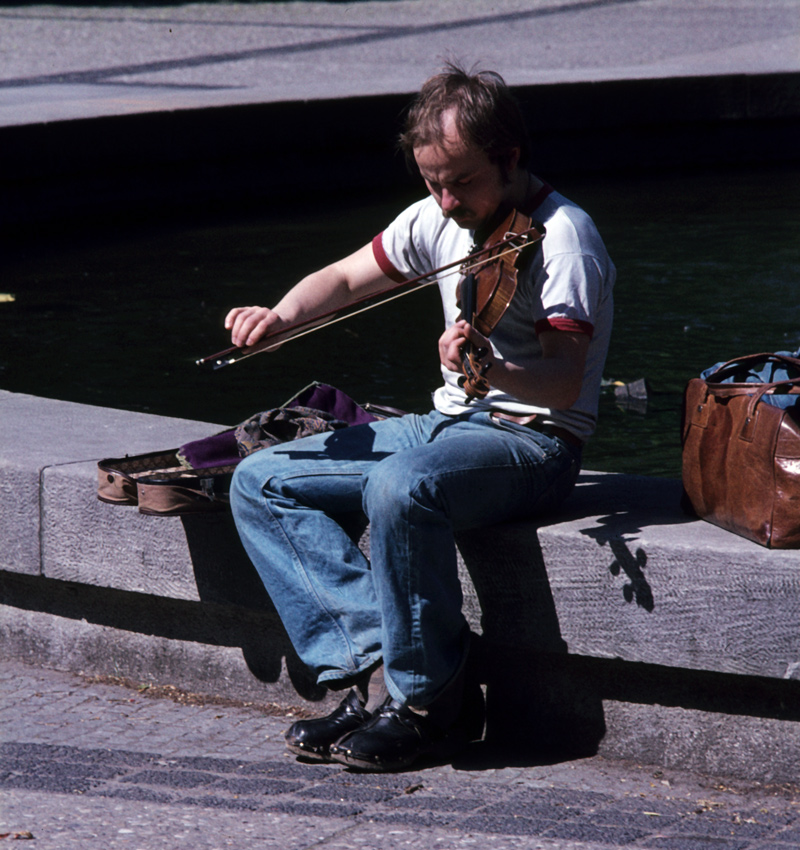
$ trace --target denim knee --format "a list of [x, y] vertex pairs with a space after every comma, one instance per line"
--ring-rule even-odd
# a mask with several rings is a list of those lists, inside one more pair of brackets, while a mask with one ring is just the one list
[[419, 503], [430, 507], [434, 501], [433, 493], [427, 487], [428, 470], [419, 471], [409, 464], [409, 458], [395, 455], [384, 460], [373, 468], [364, 478], [362, 489], [362, 507], [367, 516], [381, 516], [385, 517], [406, 514], [410, 503]]

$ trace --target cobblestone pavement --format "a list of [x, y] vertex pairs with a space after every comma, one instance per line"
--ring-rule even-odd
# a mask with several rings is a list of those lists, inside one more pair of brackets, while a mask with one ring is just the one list
[[338, 766], [300, 764], [284, 751], [283, 731], [292, 719], [253, 705], [151, 698], [146, 690], [86, 680], [77, 676], [0, 661], [0, 789], [0, 835], [34, 837], [36, 850], [190, 848], [382, 848], [626, 848], [649, 850], [791, 850], [800, 846], [800, 796], [789, 789], [746, 786], [594, 758], [553, 764], [510, 766], [476, 745], [454, 765], [426, 767], [387, 776], [352, 773]]

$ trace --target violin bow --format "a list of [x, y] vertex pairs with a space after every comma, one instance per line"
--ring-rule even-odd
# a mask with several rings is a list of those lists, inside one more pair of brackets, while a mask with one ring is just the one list
[[[248, 358], [259, 353], [272, 350], [288, 342], [350, 318], [436, 283], [438, 275], [459, 266], [464, 273], [480, 267], [481, 262], [472, 262], [504, 245], [510, 246], [505, 250], [519, 252], [531, 242], [524, 241], [522, 245], [515, 244], [516, 240], [524, 239], [534, 233], [541, 238], [538, 228], [532, 227], [519, 233], [512, 233], [489, 246], [485, 246], [466, 256], [411, 279], [399, 282], [375, 294], [371, 294], [355, 300], [346, 307], [326, 311], [268, 334], [252, 346], [233, 346], [211, 355], [196, 360], [196, 365], [205, 366], [211, 365], [216, 370]], [[376, 298], [381, 299], [366, 306], [358, 306]], [[498, 259], [496, 254], [483, 262], [489, 262]], [[343, 315], [337, 315], [342, 309], [349, 310]]]

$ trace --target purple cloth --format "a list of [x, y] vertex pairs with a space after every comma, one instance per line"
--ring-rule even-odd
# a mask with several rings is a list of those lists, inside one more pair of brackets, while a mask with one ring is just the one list
[[239, 453], [234, 429], [230, 429], [221, 433], [184, 444], [179, 448], [177, 453], [182, 465], [192, 469], [200, 469], [237, 464], [241, 459]]
[[312, 384], [301, 392], [285, 406], [290, 407], [301, 406], [323, 411], [331, 415], [336, 419], [346, 422], [351, 426], [375, 421], [376, 417], [372, 415], [359, 406], [353, 399], [341, 391], [331, 386], [323, 384]]
[[[366, 411], [345, 393], [329, 385], [315, 383], [307, 387], [284, 406], [288, 408], [307, 407], [329, 414], [335, 419], [353, 425], [373, 422], [377, 418]], [[234, 465], [240, 462], [241, 458], [237, 443], [236, 428], [232, 428], [221, 433], [184, 444], [177, 451], [181, 464], [191, 469], [205, 469], [213, 467]]]

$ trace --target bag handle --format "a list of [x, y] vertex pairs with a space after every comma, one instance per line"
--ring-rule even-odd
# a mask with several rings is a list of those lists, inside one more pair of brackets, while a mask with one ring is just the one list
[[712, 383], [706, 382], [708, 392], [719, 398], [729, 398], [744, 395], [752, 395], [763, 388], [765, 392], [772, 392], [777, 388], [785, 386], [790, 388], [787, 394], [800, 394], [800, 378], [768, 383]]
[[[729, 371], [734, 371], [743, 366], [747, 366], [757, 363], [763, 363], [767, 362], [782, 363], [792, 366], [800, 372], [800, 358], [779, 354], [773, 352], [757, 353], [730, 360], [723, 364], [714, 372], [705, 379], [707, 383], [718, 383], [723, 376]], [[751, 382], [748, 386], [752, 387], [757, 382]], [[737, 383], [730, 386], [739, 386]]]
[[[757, 407], [762, 400], [764, 395], [773, 392], [778, 388], [784, 386], [790, 386], [794, 388], [800, 387], [800, 378], [797, 378], [784, 381], [775, 382], [759, 385], [754, 385], [759, 387], [757, 391], [753, 394], [748, 406], [747, 412], [739, 435], [741, 439], [752, 442], [755, 434], [759, 412]], [[750, 388], [754, 387], [751, 383]]]

